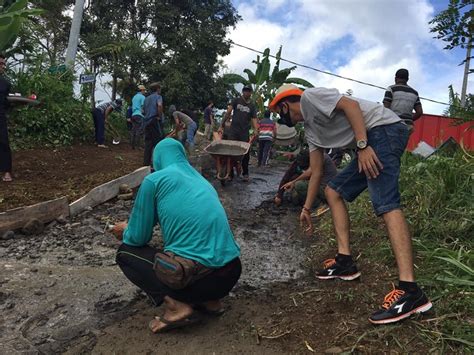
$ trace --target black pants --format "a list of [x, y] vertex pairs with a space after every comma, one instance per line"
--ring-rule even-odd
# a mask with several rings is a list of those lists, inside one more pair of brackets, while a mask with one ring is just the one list
[[270, 140], [259, 140], [258, 161], [258, 166], [265, 165], [269, 164], [268, 163], [270, 152], [272, 145], [272, 141]]
[[12, 157], [11, 150], [9, 144], [8, 131], [6, 114], [0, 113], [0, 172], [12, 172]]
[[142, 130], [143, 122], [142, 116], [136, 115], [135, 115], [131, 117], [132, 125], [130, 135], [130, 142], [133, 150], [134, 149], [140, 146], [140, 138], [142, 134]]
[[180, 290], [173, 290], [162, 283], [157, 277], [153, 269], [154, 256], [158, 250], [149, 246], [138, 247], [134, 247], [123, 244], [118, 249], [116, 260], [117, 263], [126, 277], [149, 296], [157, 307], [163, 302], [163, 297], [167, 295], [172, 298], [179, 301], [190, 304], [197, 304], [213, 300], [218, 300], [228, 295], [239, 279], [241, 272], [241, 266], [240, 259], [237, 258], [208, 275], [185, 288]]
[[98, 109], [93, 109], [92, 112], [95, 130], [95, 140], [98, 145], [103, 145], [105, 142], [105, 115]]
[[144, 129], [144, 160], [143, 165], [146, 166], [152, 165], [152, 159], [153, 151], [156, 145], [163, 137], [162, 128], [159, 122], [156, 117], [151, 119], [151, 122], [147, 123]]

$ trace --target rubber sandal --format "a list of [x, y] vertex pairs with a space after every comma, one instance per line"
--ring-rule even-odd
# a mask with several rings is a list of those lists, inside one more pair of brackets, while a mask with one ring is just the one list
[[210, 310], [203, 306], [204, 305], [198, 304], [200, 305], [195, 305], [193, 308], [198, 311], [206, 315], [212, 316], [216, 317], [221, 316], [226, 312], [226, 308], [224, 307], [221, 308], [217, 310]]
[[[190, 325], [195, 324], [201, 321], [202, 319], [194, 314], [182, 320], [174, 321], [169, 321], [164, 318], [158, 317], [158, 316], [149, 322], [149, 328], [154, 334], [159, 333], [165, 332], [170, 330], [175, 329], [181, 328]], [[153, 330], [155, 329], [155, 325], [153, 324], [156, 320], [165, 324], [165, 327], [162, 328], [158, 330]]]

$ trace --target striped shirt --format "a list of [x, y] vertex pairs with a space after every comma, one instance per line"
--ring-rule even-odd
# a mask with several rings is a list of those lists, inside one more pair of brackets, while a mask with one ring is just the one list
[[389, 108], [399, 116], [406, 124], [413, 125], [413, 109], [418, 106], [422, 106], [419, 97], [418, 92], [409, 86], [402, 84], [396, 84], [388, 87], [384, 97], [384, 103], [389, 103], [390, 107]]
[[122, 109], [113, 101], [109, 102], [106, 102], [101, 104], [96, 107], [96, 109], [100, 110], [101, 112], [105, 114], [106, 110], [110, 107], [112, 107], [112, 109], [116, 111], [120, 111]]
[[272, 141], [273, 139], [273, 134], [275, 127], [275, 123], [269, 118], [265, 118], [260, 121], [259, 126], [259, 140], [268, 140]]

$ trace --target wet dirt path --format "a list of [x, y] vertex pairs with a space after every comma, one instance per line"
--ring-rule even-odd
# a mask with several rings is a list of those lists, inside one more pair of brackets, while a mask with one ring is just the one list
[[[251, 170], [251, 183], [236, 181], [224, 187], [215, 184], [229, 217], [231, 225], [242, 250], [243, 275], [238, 285], [226, 301], [229, 311], [220, 319], [207, 319], [203, 324], [167, 334], [151, 335], [147, 328], [147, 322], [161, 311], [152, 307], [143, 294], [123, 276], [113, 260], [119, 243], [103, 232], [107, 221], [126, 219], [133, 203], [126, 201], [113, 201], [86, 212], [71, 220], [51, 223], [41, 235], [30, 237], [16, 235], [14, 239], [0, 241], [0, 309], [3, 317], [0, 323], [0, 353], [16, 354], [85, 353], [257, 353], [278, 353], [282, 351], [277, 343], [261, 343], [255, 333], [254, 324], [265, 321], [273, 313], [276, 300], [273, 290], [290, 289], [296, 284], [305, 282], [307, 271], [301, 266], [306, 257], [306, 241], [298, 235], [297, 210], [289, 208], [275, 208], [270, 201], [285, 167]], [[153, 244], [159, 243], [159, 238], [154, 238]]]

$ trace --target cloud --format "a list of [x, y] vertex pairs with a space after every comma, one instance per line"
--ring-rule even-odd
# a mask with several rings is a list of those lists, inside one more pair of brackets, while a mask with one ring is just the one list
[[[277, 0], [252, 1], [238, 1], [236, 7], [243, 19], [229, 35], [233, 41], [262, 51], [269, 46], [273, 54], [283, 44], [283, 57], [294, 61], [338, 74], [385, 87], [393, 83], [394, 74], [397, 69], [403, 67], [410, 70], [410, 84], [419, 91], [420, 96], [448, 102], [448, 85], [453, 84], [455, 91], [460, 92], [463, 68], [458, 66], [462, 59], [462, 51], [444, 51], [439, 40], [435, 40], [429, 30], [428, 22], [434, 15], [434, 9], [428, 0], [402, 0], [398, 1], [380, 0], [349, 1], [337, 0], [300, 0], [289, 3]], [[354, 90], [354, 95], [375, 101], [382, 101], [383, 90], [340, 79], [299, 67], [291, 75], [302, 77], [317, 85], [335, 87], [344, 92], [348, 89]], [[225, 57], [224, 61], [232, 72], [241, 73], [244, 68], [255, 68], [251, 61], [256, 58], [256, 54], [245, 49], [233, 47], [229, 56]], [[423, 101], [425, 112], [440, 114], [444, 111], [444, 106]], [[282, 63], [282, 67], [292, 64]]]

